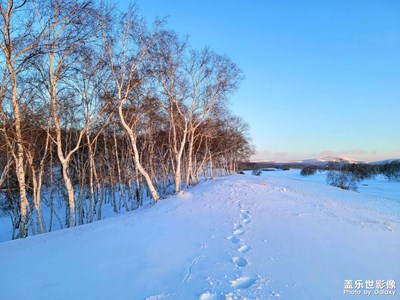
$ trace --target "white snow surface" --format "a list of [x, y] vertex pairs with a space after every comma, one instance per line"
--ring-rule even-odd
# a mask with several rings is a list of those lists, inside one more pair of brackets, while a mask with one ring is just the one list
[[[205, 182], [177, 195], [160, 201], [154, 206], [140, 209], [95, 223], [18, 240], [0, 243], [0, 299], [351, 299], [364, 297], [343, 295], [344, 280], [396, 280], [400, 285], [400, 201], [338, 189], [321, 182], [267, 172], [260, 177], [249, 175], [236, 175]], [[365, 299], [399, 299], [397, 294], [393, 296], [371, 295]]]

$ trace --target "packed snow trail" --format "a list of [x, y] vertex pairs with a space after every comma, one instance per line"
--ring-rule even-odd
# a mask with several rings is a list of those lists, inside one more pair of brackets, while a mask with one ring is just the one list
[[[274, 177], [259, 177], [248, 175], [236, 175], [203, 183], [177, 195], [161, 201], [152, 207], [141, 209], [96, 223], [0, 244], [0, 280], [2, 287], [0, 299], [230, 299], [351, 299], [358, 296], [343, 296], [344, 280], [400, 280], [400, 203], [391, 202], [390, 211], [385, 203], [380, 211], [380, 198], [337, 189], [324, 184]], [[368, 299], [395, 299], [396, 297], [370, 295]]]

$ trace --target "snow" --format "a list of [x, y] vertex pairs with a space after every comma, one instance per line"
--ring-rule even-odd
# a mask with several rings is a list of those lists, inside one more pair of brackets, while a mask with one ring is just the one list
[[[381, 175], [378, 175], [373, 178], [363, 180], [358, 186], [358, 192], [365, 195], [370, 196], [376, 196], [382, 200], [376, 203], [382, 210], [382, 206], [386, 206], [390, 211], [392, 208], [392, 201], [400, 202], [400, 183], [395, 181], [389, 181]], [[264, 177], [265, 176], [283, 178], [305, 181], [316, 182], [326, 186], [327, 171], [317, 171], [314, 175], [306, 176], [302, 176], [299, 169], [292, 169], [288, 171], [282, 171], [278, 169], [275, 171], [267, 172], [263, 172]], [[366, 197], [366, 201], [370, 201], [368, 197]], [[374, 197], [371, 201], [377, 201]]]
[[[160, 201], [154, 206], [140, 209], [95, 223], [18, 240], [0, 243], [0, 280], [2, 284], [1, 299], [249, 299], [351, 299], [356, 296], [343, 295], [344, 280], [396, 280], [400, 283], [400, 218], [399, 183], [391, 188], [397, 191], [397, 195], [391, 192], [388, 198], [363, 191], [359, 193], [337, 189], [323, 182], [321, 174], [306, 178], [300, 177], [296, 171], [264, 172], [262, 176], [236, 175], [205, 182], [177, 195]], [[372, 294], [368, 299], [383, 299], [387, 297]], [[374, 190], [372, 185], [363, 188]]]

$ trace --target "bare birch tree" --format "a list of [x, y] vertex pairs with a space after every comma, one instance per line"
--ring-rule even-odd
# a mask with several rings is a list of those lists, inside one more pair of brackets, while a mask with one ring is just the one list
[[[2, 124], [7, 123], [7, 119], [12, 120], [12, 126], [8, 128], [3, 127], [3, 133], [7, 142], [8, 148], [14, 159], [16, 175], [18, 180], [20, 203], [20, 237], [23, 238], [28, 235], [27, 228], [29, 205], [26, 192], [26, 181], [24, 141], [21, 127], [22, 119], [21, 110], [23, 93], [19, 83], [18, 75], [24, 70], [26, 65], [37, 53], [37, 43], [48, 33], [44, 30], [39, 30], [35, 27], [34, 12], [31, 1], [19, 1], [7, 0], [0, 3], [0, 12], [1, 16], [0, 23], [2, 37], [0, 43], [0, 48], [2, 52], [2, 60], [5, 65], [3, 71], [3, 77], [1, 89], [1, 104]], [[12, 131], [12, 141], [10, 136]]]
[[133, 152], [135, 166], [139, 172], [144, 178], [148, 188], [154, 200], [156, 201], [160, 198], [149, 175], [142, 163], [138, 146], [138, 130], [137, 126], [144, 114], [140, 96], [141, 95], [135, 94], [135, 90], [139, 89], [146, 79], [147, 73], [146, 66], [149, 48], [153, 45], [158, 37], [157, 33], [160, 23], [156, 22], [154, 30], [149, 30], [143, 20], [139, 18], [133, 8], [130, 8], [127, 13], [119, 16], [120, 20], [119, 27], [104, 34], [105, 43], [108, 54], [108, 60], [113, 79], [115, 86], [115, 90], [109, 93], [110, 100], [114, 101], [117, 108], [119, 118], [129, 138]]
[[176, 194], [181, 190], [182, 174], [182, 159], [186, 144], [188, 135], [188, 109], [185, 102], [189, 93], [189, 86], [184, 70], [185, 62], [184, 57], [187, 46], [187, 40], [180, 40], [178, 36], [173, 32], [163, 31], [157, 44], [152, 48], [152, 58], [155, 70], [154, 74], [161, 87], [159, 98], [161, 106], [168, 115], [169, 127], [169, 137], [170, 151], [174, 176]]
[[226, 105], [224, 102], [229, 94], [236, 89], [241, 76], [240, 71], [234, 63], [227, 57], [218, 55], [207, 48], [201, 51], [191, 50], [188, 63], [186, 70], [188, 75], [191, 89], [188, 121], [189, 119], [189, 142], [187, 156], [186, 186], [193, 182], [194, 178], [193, 163], [193, 149], [195, 140], [198, 136], [198, 129], [208, 118], [212, 109], [216, 106]]
[[[49, 95], [49, 103], [55, 134], [55, 141], [57, 149], [57, 154], [61, 165], [63, 177], [68, 198], [68, 226], [72, 227], [76, 225], [75, 204], [75, 193], [73, 184], [71, 180], [69, 167], [72, 156], [79, 148], [86, 131], [87, 127], [83, 126], [79, 131], [75, 145], [67, 149], [64, 142], [62, 125], [63, 117], [67, 109], [72, 110], [77, 105], [72, 102], [74, 98], [79, 100], [69, 88], [69, 81], [74, 79], [73, 73], [77, 70], [72, 67], [76, 60], [75, 55], [79, 47], [95, 38], [99, 28], [100, 20], [97, 18], [96, 11], [91, 1], [80, 1], [70, 0], [66, 1], [56, 0], [52, 0], [42, 7], [38, 8], [40, 14], [44, 15], [49, 14], [49, 23], [40, 23], [44, 31], [47, 26], [50, 26], [49, 33], [43, 43], [44, 53], [43, 57], [41, 61], [41, 65], [37, 64], [38, 69], [41, 70], [44, 85]], [[69, 99], [69, 103], [62, 102]]]

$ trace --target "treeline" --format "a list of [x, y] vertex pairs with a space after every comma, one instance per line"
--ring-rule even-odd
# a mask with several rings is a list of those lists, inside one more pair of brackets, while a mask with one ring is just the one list
[[312, 175], [319, 171], [327, 171], [327, 180], [328, 184], [344, 189], [357, 190], [358, 183], [365, 179], [372, 178], [378, 175], [383, 175], [387, 180], [396, 181], [400, 181], [400, 160], [393, 160], [393, 161], [380, 164], [350, 163], [329, 162], [327, 166], [307, 166], [302, 168], [301, 175], [306, 176]]
[[[180, 37], [172, 31], [165, 30], [163, 20], [157, 20], [149, 25], [132, 6], [124, 13], [94, 1], [62, 0], [16, 1], [9, 0], [1, 2], [0, 11], [0, 66], [1, 70], [0, 97], [0, 164], [1, 210], [12, 218], [14, 237], [26, 237], [28, 232], [39, 233], [51, 230], [53, 216], [61, 220], [54, 207], [57, 202], [65, 203], [65, 225], [69, 227], [101, 219], [102, 205], [109, 202], [115, 211], [133, 209], [141, 205], [146, 194], [155, 201], [170, 190], [178, 192], [184, 187], [197, 183], [201, 177], [212, 178], [216, 172], [231, 173], [236, 171], [239, 161], [248, 157], [253, 150], [247, 139], [247, 125], [228, 110], [227, 103], [229, 97], [237, 88], [242, 76], [237, 66], [227, 57], [218, 54], [208, 48], [198, 50], [191, 47], [186, 39]], [[42, 210], [43, 203], [50, 208], [50, 228], [46, 228]]]

